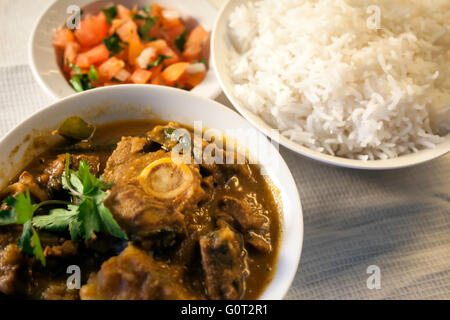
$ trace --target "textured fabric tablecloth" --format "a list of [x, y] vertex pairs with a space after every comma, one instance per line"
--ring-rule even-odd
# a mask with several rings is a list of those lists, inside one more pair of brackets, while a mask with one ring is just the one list
[[[427, 298], [450, 299], [450, 155], [413, 168], [381, 172], [369, 172], [329, 167], [309, 160], [281, 147], [281, 152], [288, 164], [296, 180], [301, 197], [304, 214], [304, 244], [300, 266], [294, 282], [286, 298], [291, 299], [423, 299]], [[0, 0], [0, 13], [0, 133], [0, 137], [30, 114], [53, 101], [38, 85], [33, 78], [28, 62], [28, 41], [33, 26], [40, 15], [53, 0]], [[367, 268], [372, 265], [379, 266], [381, 273], [381, 288], [372, 290], [367, 288]], [[219, 6], [224, 0], [210, 0]], [[218, 101], [229, 104], [223, 96]]]

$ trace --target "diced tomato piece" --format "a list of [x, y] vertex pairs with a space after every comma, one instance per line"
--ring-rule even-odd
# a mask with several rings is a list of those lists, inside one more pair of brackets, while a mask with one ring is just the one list
[[110, 27], [103, 12], [100, 12], [98, 15], [92, 16], [80, 22], [80, 29], [77, 29], [74, 34], [79, 43], [83, 46], [88, 47], [98, 44], [107, 37]]
[[115, 33], [117, 29], [119, 29], [126, 21], [127, 20], [119, 19], [113, 19], [111, 26], [108, 33], [111, 35]]
[[125, 61], [121, 60], [116, 57], [112, 57], [99, 66], [98, 71], [99, 78], [103, 81], [109, 81], [120, 71], [125, 67]]
[[158, 39], [160, 40], [157, 40], [150, 42], [146, 44], [146, 47], [154, 47], [158, 52], [164, 48], [169, 46], [168, 45], [166, 41], [162, 39]]
[[191, 61], [197, 60], [201, 58], [204, 43], [206, 42], [209, 37], [209, 33], [200, 25], [193, 30], [191, 32], [188, 37], [185, 45], [185, 49], [183, 53], [183, 56], [186, 60]]
[[168, 45], [166, 41], [162, 39], [158, 39], [158, 40], [150, 42], [145, 46], [148, 47], [152, 47], [156, 49], [158, 54], [161, 54], [172, 58], [168, 59], [165, 59], [163, 64], [167, 66], [173, 64], [180, 61], [179, 55]]
[[120, 19], [124, 19], [132, 17], [131, 16], [131, 10], [130, 10], [124, 6], [120, 4], [118, 5], [117, 6], [118, 14], [118, 18]]
[[68, 43], [67, 44], [64, 53], [64, 65], [68, 67], [68, 63], [72, 64], [76, 64], [76, 60], [78, 53], [80, 50], [80, 45], [76, 42], [70, 42]]
[[130, 38], [133, 36], [138, 34], [137, 31], [137, 27], [136, 23], [132, 20], [129, 20], [126, 22], [116, 30], [117, 34], [121, 39], [121, 40], [125, 42], [129, 42]]
[[92, 65], [95, 64], [100, 63], [107, 60], [109, 57], [109, 51], [103, 43], [85, 52], [79, 54], [76, 61], [76, 65], [81, 68], [88, 68]]
[[182, 25], [179, 14], [176, 10], [172, 9], [164, 9], [162, 12], [162, 24], [165, 29], [170, 29]]
[[191, 74], [187, 74], [187, 72], [183, 78], [183, 79], [185, 83], [192, 87], [196, 87], [199, 84], [204, 80], [206, 74], [203, 72], [198, 72], [200, 73]]
[[153, 67], [149, 70], [153, 73], [152, 74], [151, 81], [155, 80], [158, 77], [160, 77], [162, 71], [163, 65], [161, 64], [157, 65], [159, 66]]
[[66, 28], [62, 28], [57, 31], [54, 36], [53, 41], [53, 45], [59, 48], [65, 48], [66, 46], [69, 42], [73, 42], [75, 39], [73, 34], [72, 31]]
[[163, 9], [162, 7], [156, 4], [152, 4], [151, 6], [150, 15], [154, 17], [158, 17], [160, 18], [162, 17], [162, 13]]
[[136, 64], [136, 59], [141, 53], [144, 49], [145, 48], [142, 44], [138, 35], [137, 34], [129, 38], [128, 53], [128, 60], [129, 64], [134, 65]]
[[167, 46], [162, 49], [159, 50], [159, 53], [170, 58], [164, 60], [163, 63], [166, 66], [168, 66], [176, 63], [180, 61], [180, 57], [179, 56], [173, 49], [168, 46]]
[[164, 79], [162, 78], [161, 74], [159, 75], [154, 78], [152, 78], [151, 83], [151, 84], [158, 85], [165, 85]]
[[184, 74], [186, 70], [186, 69], [190, 64], [186, 62], [180, 62], [171, 65], [166, 68], [161, 74], [162, 77], [167, 84], [173, 86]]
[[136, 84], [143, 84], [147, 83], [150, 79], [152, 75], [152, 72], [148, 70], [142, 69], [136, 69], [133, 73], [130, 78], [130, 81]]
[[170, 43], [174, 43], [175, 39], [184, 31], [185, 27], [185, 26], [181, 24], [177, 26], [169, 29], [167, 29], [165, 30], [166, 34], [169, 39]]

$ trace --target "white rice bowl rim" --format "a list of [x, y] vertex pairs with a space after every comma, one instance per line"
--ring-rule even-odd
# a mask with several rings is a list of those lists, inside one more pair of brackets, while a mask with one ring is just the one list
[[445, 141], [439, 144], [434, 149], [426, 149], [394, 158], [382, 160], [358, 160], [329, 155], [316, 151], [290, 140], [281, 134], [275, 135], [270, 132], [275, 129], [267, 124], [263, 119], [246, 108], [233, 94], [233, 84], [227, 63], [227, 59], [229, 52], [234, 49], [228, 35], [228, 20], [230, 15], [236, 7], [251, 1], [259, 1], [257, 0], [228, 0], [228, 2], [222, 6], [216, 19], [211, 37], [211, 60], [216, 72], [218, 80], [225, 94], [237, 111], [254, 126], [274, 141], [295, 152], [311, 159], [330, 165], [348, 168], [370, 170], [383, 170], [404, 168], [427, 162], [445, 155], [450, 152], [450, 134], [444, 137]]

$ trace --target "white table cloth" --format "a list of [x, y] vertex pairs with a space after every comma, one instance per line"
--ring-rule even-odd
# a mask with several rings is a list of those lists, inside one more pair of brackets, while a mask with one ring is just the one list
[[[309, 160], [281, 147], [281, 153], [287, 162], [296, 180], [302, 201], [305, 231], [302, 258], [295, 280], [286, 298], [291, 299], [423, 299], [427, 298], [450, 299], [450, 155], [417, 167], [393, 171], [370, 172], [330, 167]], [[28, 45], [31, 31], [39, 16], [53, 0], [0, 0], [0, 137], [29, 115], [53, 101], [38, 85], [33, 78], [28, 62]], [[367, 268], [371, 265], [379, 266], [381, 273], [381, 288], [370, 290], [367, 286]], [[211, 0], [215, 5], [220, 5], [224, 0]], [[218, 100], [229, 105], [228, 101], [222, 96]]]

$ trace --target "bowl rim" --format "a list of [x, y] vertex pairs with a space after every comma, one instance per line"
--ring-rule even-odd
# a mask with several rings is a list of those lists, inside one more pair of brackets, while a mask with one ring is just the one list
[[[69, 85], [56, 61], [55, 51], [52, 45], [52, 52], [51, 59], [55, 60], [54, 66], [58, 72], [51, 74], [52, 81], [41, 75], [50, 71], [41, 68], [37, 60], [37, 53], [39, 50], [37, 43], [37, 38], [42, 30], [42, 24], [48, 20], [51, 10], [61, 5], [61, 0], [56, 0], [48, 5], [34, 24], [32, 30], [30, 38], [28, 40], [28, 61], [33, 75], [40, 86], [47, 94], [56, 99], [64, 98], [70, 95], [79, 94]], [[217, 78], [215, 68], [211, 61], [211, 50], [209, 68], [205, 79], [195, 88], [191, 90], [194, 93], [208, 98], [215, 99], [221, 94], [222, 90]], [[84, 7], [96, 1], [94, 0], [78, 0], [77, 5]], [[217, 15], [218, 10], [206, 0], [202, 0], [211, 8], [215, 10]], [[120, 3], [120, 0], [111, 0], [110, 3]], [[151, 84], [145, 84], [149, 86], [155, 86]], [[117, 86], [124, 85], [119, 83]], [[59, 84], [55, 87], [55, 83]], [[212, 24], [210, 27], [212, 30]], [[94, 88], [94, 90], [99, 88]]]
[[417, 152], [399, 156], [395, 158], [383, 160], [358, 160], [329, 155], [311, 149], [289, 139], [281, 134], [277, 135], [270, 134], [272, 130], [276, 129], [267, 124], [263, 119], [246, 108], [233, 96], [232, 89], [227, 86], [217, 65], [218, 61], [217, 57], [224, 52], [218, 52], [217, 48], [217, 44], [220, 40], [218, 34], [219, 25], [226, 23], [227, 18], [224, 13], [229, 10], [231, 6], [235, 7], [245, 2], [257, 0], [249, 0], [239, 1], [227, 0], [220, 9], [215, 21], [211, 37], [211, 60], [216, 71], [216, 75], [224, 93], [235, 109], [247, 120], [267, 136], [290, 150], [303, 156], [320, 162], [329, 165], [353, 169], [372, 170], [391, 170], [409, 167], [421, 164], [446, 155], [450, 153], [450, 134], [444, 137], [445, 140], [433, 149], [425, 149]]
[[[277, 259], [277, 267], [273, 277], [282, 276], [275, 288], [278, 291], [274, 294], [268, 292], [274, 282], [273, 278], [268, 284], [258, 299], [264, 300], [271, 299], [281, 299], [285, 297], [294, 280], [298, 270], [303, 246], [304, 234], [304, 230], [303, 211], [301, 203], [301, 199], [296, 182], [289, 168], [280, 153], [276, 150], [276, 159], [280, 164], [280, 169], [288, 184], [283, 184], [282, 188], [276, 186], [280, 193], [281, 198], [284, 188], [289, 195], [289, 199], [281, 200], [282, 204], [288, 201], [292, 204], [292, 208], [295, 212], [290, 213], [290, 217], [293, 224], [288, 225], [285, 219], [286, 213], [282, 207], [282, 218], [281, 222], [283, 232]], [[222, 113], [227, 113], [236, 119], [232, 121], [240, 122], [247, 127], [251, 128], [251, 126], [241, 115], [216, 101], [185, 91], [174, 88], [163, 86], [151, 86], [131, 84], [127, 84], [120, 86], [103, 87], [96, 90], [90, 90], [74, 95], [69, 96], [55, 102], [35, 112], [23, 120], [0, 139], [0, 150], [7, 148], [13, 149], [16, 146], [11, 146], [11, 141], [21, 133], [27, 134], [32, 133], [33, 129], [31, 122], [37, 118], [44, 117], [52, 113], [53, 110], [59, 109], [63, 105], [69, 105], [82, 99], [93, 95], [104, 97], [108, 96], [108, 91], [118, 91], [117, 94], [126, 95], [132, 93], [148, 93], [152, 91], [156, 95], [163, 95], [175, 97], [184, 103], [189, 100], [209, 104], [211, 109], [215, 108]], [[68, 116], [89, 108], [79, 104], [74, 105], [80, 105], [78, 111], [75, 107], [71, 112], [64, 111], [64, 116]], [[280, 262], [288, 265], [282, 270], [278, 269]], [[266, 138], [264, 143], [270, 144], [270, 148], [275, 148]], [[287, 227], [293, 228], [288, 235]], [[270, 167], [268, 171], [270, 173]]]

